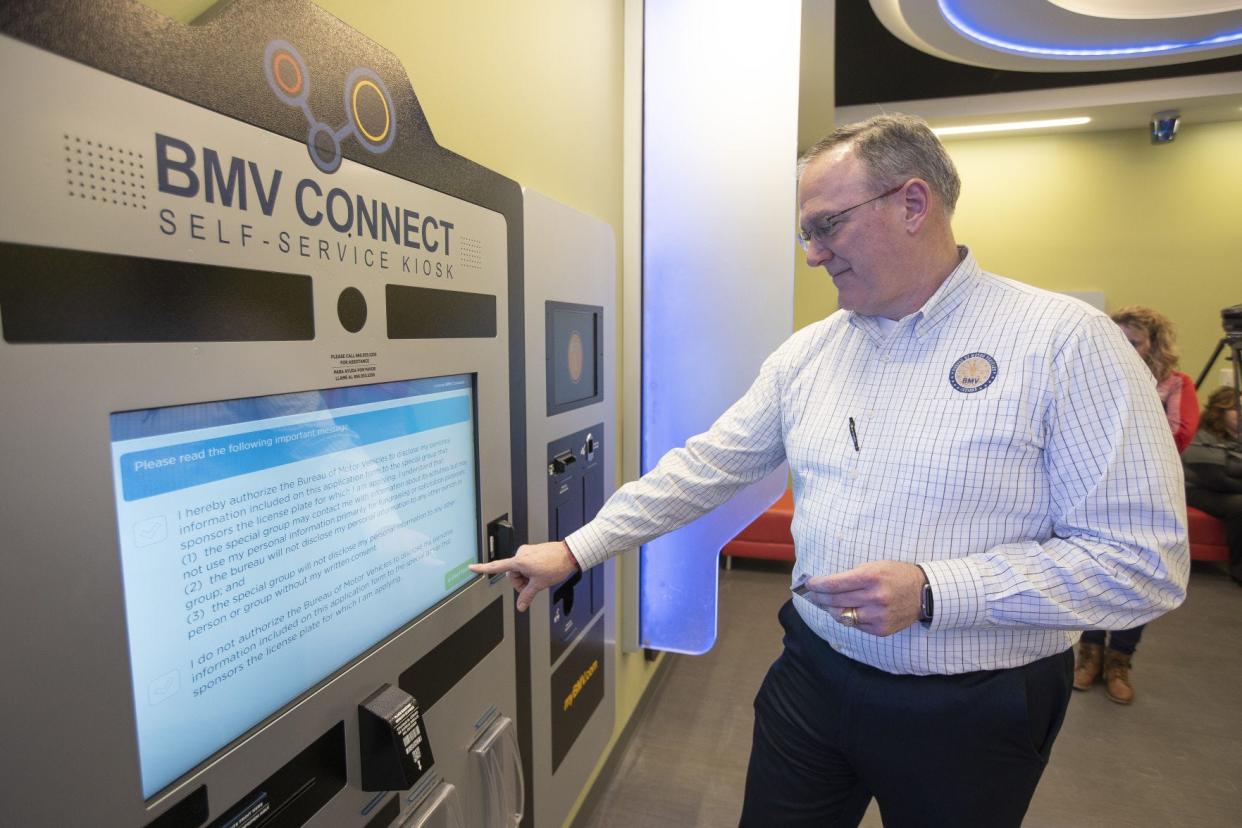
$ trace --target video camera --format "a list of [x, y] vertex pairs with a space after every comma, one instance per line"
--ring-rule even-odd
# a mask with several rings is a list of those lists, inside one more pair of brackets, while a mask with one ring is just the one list
[[1242, 396], [1242, 304], [1223, 308], [1220, 312], [1225, 335], [1220, 341], [1195, 383], [1195, 389], [1201, 388], [1214, 363], [1226, 346], [1230, 348], [1230, 359], [1233, 364], [1233, 374], [1235, 390]]
[[1225, 333], [1225, 337], [1232, 342], [1242, 340], [1242, 304], [1221, 309], [1222, 325]]

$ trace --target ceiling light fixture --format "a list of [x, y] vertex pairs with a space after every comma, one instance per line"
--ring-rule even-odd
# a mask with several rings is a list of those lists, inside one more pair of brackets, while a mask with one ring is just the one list
[[1106, 48], [1071, 48], [1038, 46], [1004, 39], [982, 32], [965, 21], [957, 10], [951, 8], [949, 0], [936, 0], [942, 15], [947, 22], [961, 34], [982, 44], [1004, 51], [1043, 56], [1074, 58], [1092, 58], [1138, 56], [1153, 54], [1162, 54], [1227, 45], [1242, 41], [1242, 32], [1229, 32], [1201, 40]]
[[993, 132], [1000, 132], [1070, 126], [1077, 126], [1089, 123], [1092, 118], [1083, 116], [1078, 117], [984, 124], [932, 128], [933, 133], [940, 137], [949, 136]]

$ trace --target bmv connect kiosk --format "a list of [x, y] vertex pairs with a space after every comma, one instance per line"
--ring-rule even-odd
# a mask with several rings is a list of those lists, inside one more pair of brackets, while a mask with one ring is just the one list
[[[545, 421], [554, 397], [588, 413], [540, 430], [536, 449], [529, 449], [523, 192], [517, 183], [438, 146], [400, 63], [388, 52], [307, 1], [236, 0], [188, 27], [128, 0], [4, 2], [0, 22], [0, 96], [9, 132], [0, 159], [0, 371], [5, 463], [0, 468], [0, 524], [5, 528], [0, 616], [5, 655], [2, 824], [198, 827], [533, 825], [529, 798], [549, 800], [562, 817], [578, 791], [548, 793], [559, 750], [592, 767], [612, 726], [611, 709], [585, 695], [604, 685], [605, 586], [585, 577], [573, 602], [592, 611], [569, 643], [596, 665], [573, 703], [589, 714], [559, 748], [548, 693], [559, 693], [547, 631], [518, 648], [510, 586], [471, 575], [468, 564], [511, 552], [527, 536], [530, 468], [548, 492], [546, 455], [572, 449], [584, 475], [611, 485], [612, 470], [601, 451], [615, 431], [597, 407], [612, 376], [598, 357], [611, 328], [611, 286], [603, 298], [569, 295], [562, 315], [540, 316], [539, 335], [574, 355], [569, 385], [539, 386]], [[590, 368], [591, 395], [575, 386]]]

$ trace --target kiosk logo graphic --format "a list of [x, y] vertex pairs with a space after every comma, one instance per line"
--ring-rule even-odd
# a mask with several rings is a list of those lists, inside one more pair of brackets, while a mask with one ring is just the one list
[[573, 383], [577, 384], [581, 381], [584, 364], [584, 348], [581, 334], [576, 330], [571, 333], [568, 345], [567, 361], [570, 378]]
[[310, 158], [321, 171], [331, 174], [339, 168], [342, 159], [341, 141], [351, 135], [368, 151], [378, 154], [388, 150], [395, 135], [392, 99], [381, 78], [373, 70], [363, 67], [356, 68], [348, 76], [344, 85], [343, 100], [347, 121], [338, 130], [315, 118], [309, 103], [310, 75], [304, 59], [293, 45], [283, 40], [273, 40], [265, 48], [265, 74], [270, 87], [278, 99], [287, 104], [301, 109], [309, 125], [306, 142]]

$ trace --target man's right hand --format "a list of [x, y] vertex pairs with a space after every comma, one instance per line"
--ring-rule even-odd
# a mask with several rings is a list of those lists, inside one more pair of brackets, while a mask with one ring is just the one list
[[513, 557], [482, 564], [473, 564], [468, 568], [475, 573], [490, 575], [508, 572], [509, 579], [519, 593], [516, 600], [516, 610], [526, 611], [539, 591], [559, 583], [581, 569], [564, 542], [557, 541], [538, 544], [521, 546]]

